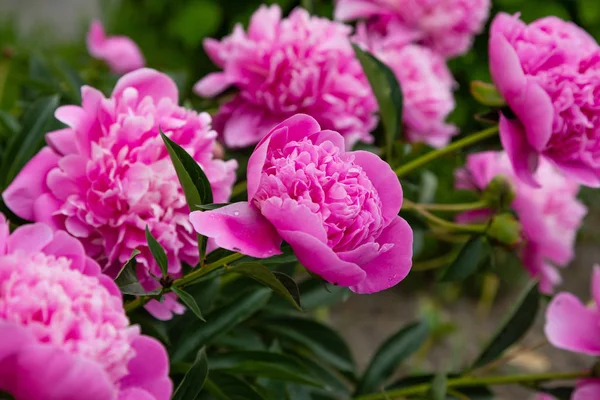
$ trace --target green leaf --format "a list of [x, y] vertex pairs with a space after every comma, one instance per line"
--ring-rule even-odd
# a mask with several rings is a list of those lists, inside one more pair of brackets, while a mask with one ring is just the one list
[[221, 208], [231, 204], [232, 203], [215, 203], [211, 204], [197, 205], [197, 208], [201, 210], [212, 210]]
[[301, 311], [303, 310], [300, 305], [299, 290], [292, 278], [282, 273], [274, 273], [266, 267], [256, 262], [249, 262], [236, 265], [230, 268], [230, 271], [251, 278], [264, 285], [267, 286], [290, 302], [296, 308]]
[[77, 104], [81, 104], [81, 89], [85, 83], [77, 71], [72, 68], [62, 59], [58, 59], [54, 64], [54, 69], [58, 74], [63, 82], [65, 87], [68, 89], [68, 93], [72, 101]]
[[399, 365], [419, 349], [427, 339], [429, 335], [429, 325], [425, 322], [415, 322], [403, 328], [394, 335], [386, 340], [378, 349], [362, 377], [357, 387], [355, 395], [360, 395], [373, 392], [378, 391], [393, 374]]
[[511, 312], [508, 314], [503, 323], [473, 364], [472, 369], [480, 367], [493, 361], [502, 355], [505, 350], [519, 340], [528, 330], [533, 324], [539, 308], [540, 298], [537, 282], [533, 282], [527, 286]]
[[193, 296], [188, 293], [184, 290], [180, 288], [176, 287], [172, 287], [171, 289], [184, 303], [200, 320], [206, 322], [202, 314], [201, 310]]
[[506, 105], [506, 103], [504, 99], [493, 84], [488, 83], [480, 81], [472, 81], [470, 85], [470, 90], [473, 97], [476, 100], [480, 103], [492, 107], [502, 107]]
[[299, 283], [299, 288], [302, 300], [302, 305], [304, 310], [311, 310], [318, 307], [326, 307], [342, 301], [348, 297], [351, 293], [349, 289], [345, 287], [330, 285], [325, 282], [321, 279], [309, 278]]
[[343, 375], [329, 366], [317, 360], [316, 356], [304, 354], [300, 352], [297, 352], [293, 355], [297, 358], [311, 371], [313, 376], [317, 377], [328, 385], [327, 390], [337, 394], [339, 398], [351, 398], [350, 386], [349, 382], [345, 379]]
[[181, 185], [186, 197], [188, 205], [191, 211], [199, 210], [199, 206], [205, 204], [212, 204], [213, 200], [212, 189], [209, 181], [199, 164], [180, 146], [165, 135], [161, 130], [161, 136], [166, 146]]
[[433, 380], [431, 386], [429, 393], [429, 398], [432, 400], [446, 400], [447, 386], [447, 378], [445, 374], [437, 374]]
[[286, 317], [279, 318], [271, 318], [263, 320], [260, 328], [297, 344], [313, 352], [318, 358], [343, 371], [354, 373], [355, 367], [350, 351], [346, 343], [338, 333], [330, 328], [316, 321], [302, 318]]
[[439, 280], [443, 282], [461, 281], [475, 273], [483, 256], [486, 244], [486, 237], [478, 235], [471, 238], [463, 247], [452, 264], [442, 271]]
[[178, 7], [178, 11], [171, 19], [167, 28], [170, 35], [180, 40], [189, 48], [194, 48], [198, 46], [204, 37], [215, 34], [219, 27], [223, 19], [223, 9], [219, 3], [211, 0], [196, 0], [196, 1], [184, 3], [184, 7]]
[[172, 358], [172, 362], [180, 362], [185, 361], [187, 357], [200, 347], [212, 341], [218, 337], [225, 334], [239, 324], [264, 307], [271, 295], [271, 290], [264, 288], [259, 289], [235, 298], [230, 302], [208, 314], [205, 323], [195, 319], [187, 328], [180, 332], [177, 339], [173, 338], [172, 341], [178, 345], [174, 350]]
[[19, 122], [10, 114], [4, 110], [0, 110], [0, 125], [6, 133], [8, 133], [7, 137], [12, 137], [17, 134], [21, 129]]
[[198, 353], [195, 361], [191, 367], [185, 375], [183, 379], [177, 388], [172, 398], [174, 400], [194, 400], [198, 398], [208, 376], [208, 363], [204, 347]]
[[223, 353], [211, 358], [210, 363], [210, 371], [219, 370], [236, 375], [259, 377], [282, 381], [293, 382], [318, 387], [324, 387], [323, 383], [313, 378], [311, 371], [296, 359], [287, 355], [264, 351], [240, 351]]
[[367, 77], [371, 87], [379, 105], [379, 110], [386, 135], [386, 147], [387, 161], [391, 163], [394, 143], [400, 138], [402, 127], [402, 120], [403, 100], [401, 88], [394, 74], [385, 64], [369, 53], [363, 50], [358, 46], [353, 44], [354, 51]]
[[145, 233], [148, 246], [155, 260], [159, 266], [161, 270], [162, 276], [164, 278], [168, 276], [168, 261], [167, 256], [163, 247], [158, 242], [152, 234], [146, 225]]
[[3, 164], [0, 170], [0, 177], [4, 177], [5, 184], [8, 185], [22, 168], [38, 151], [43, 145], [47, 125], [51, 120], [56, 109], [59, 103], [59, 98], [56, 94], [52, 96], [40, 98], [35, 101], [25, 110], [21, 125], [22, 127], [19, 133], [11, 138], [4, 153]]
[[206, 390], [217, 400], [267, 400], [258, 390], [244, 380], [230, 374], [216, 371], [211, 371], [210, 376], [205, 385]]
[[115, 282], [123, 294], [136, 295], [148, 295], [159, 294], [161, 290], [156, 290], [148, 292], [142, 287], [138, 279], [136, 272], [137, 260], [134, 258], [141, 253], [137, 250], [134, 250], [130, 258], [120, 271], [115, 279]]

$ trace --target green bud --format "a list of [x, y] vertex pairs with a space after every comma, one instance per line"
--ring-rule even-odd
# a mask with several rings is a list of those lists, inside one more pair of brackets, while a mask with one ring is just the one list
[[518, 220], [510, 213], [504, 213], [495, 216], [492, 221], [487, 231], [487, 236], [502, 244], [509, 246], [515, 246], [521, 242], [522, 238], [521, 234], [522, 232], [522, 227]]
[[498, 175], [492, 180], [485, 189], [483, 193], [482, 198], [489, 206], [494, 211], [504, 211], [509, 210], [512, 203], [515, 197], [515, 194], [513, 186], [509, 179], [502, 175]]
[[472, 81], [470, 85], [470, 90], [473, 97], [477, 101], [482, 104], [493, 107], [502, 107], [506, 105], [506, 103], [504, 99], [497, 89], [493, 84], [480, 81]]

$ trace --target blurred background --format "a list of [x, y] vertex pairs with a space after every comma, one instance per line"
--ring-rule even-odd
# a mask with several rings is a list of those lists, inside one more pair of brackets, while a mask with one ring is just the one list
[[[108, 33], [129, 35], [141, 48], [149, 66], [169, 73], [177, 81], [186, 104], [202, 110], [208, 105], [191, 93], [191, 87], [198, 79], [215, 68], [201, 49], [204, 37], [221, 37], [229, 33], [235, 23], [245, 23], [260, 3], [279, 4], [286, 12], [299, 5], [300, 1], [215, 0], [0, 0], [0, 110], [18, 110], [29, 98], [61, 91], [65, 99], [77, 102], [79, 85], [85, 82], [106, 89], [112, 86], [117, 78], [107, 73], [106, 67], [88, 56], [85, 46], [85, 35], [91, 19], [101, 19]], [[514, 258], [505, 257], [504, 262], [492, 273], [484, 273], [463, 286], [435, 284], [428, 273], [416, 273], [392, 290], [370, 296], [351, 296], [331, 309], [320, 309], [318, 317], [338, 327], [349, 342], [358, 363], [363, 366], [384, 338], [417, 316], [425, 316], [435, 323], [436, 334], [427, 349], [433, 351], [433, 357], [418, 353], [410, 367], [417, 371], [431, 367], [451, 369], [463, 365], [491, 334], [523, 285], [523, 275]], [[456, 93], [457, 107], [451, 118], [465, 135], [482, 127], [473, 116], [486, 111], [469, 96], [469, 82], [473, 80], [489, 81], [487, 62], [487, 36], [481, 34], [468, 55], [449, 61], [458, 85]], [[492, 16], [498, 11], [519, 12], [526, 22], [545, 16], [552, 15], [574, 21], [600, 39], [600, 0], [493, 0]], [[586, 189], [580, 196], [591, 210], [580, 234], [576, 260], [563, 274], [565, 281], [563, 288], [586, 298], [589, 292], [589, 271], [594, 262], [600, 262], [598, 194]], [[513, 370], [543, 372], [553, 369], [570, 369], [590, 366], [588, 359], [544, 346], [542, 313], [540, 320], [522, 344], [530, 349], [503, 367], [507, 371]], [[465, 155], [458, 155], [434, 165], [415, 182], [403, 182], [408, 189], [413, 185], [419, 198], [425, 201], [448, 202], [464, 200], [463, 195], [452, 190], [452, 171], [448, 164], [462, 165]], [[418, 260], [426, 260], [448, 252], [446, 248], [423, 237], [416, 251]], [[321, 16], [331, 17], [333, 6], [332, 0], [306, 0], [301, 3]], [[526, 398], [523, 392], [513, 389], [499, 391], [500, 399]], [[8, 61], [21, 67], [4, 71]], [[54, 79], [56, 73], [63, 78]]]

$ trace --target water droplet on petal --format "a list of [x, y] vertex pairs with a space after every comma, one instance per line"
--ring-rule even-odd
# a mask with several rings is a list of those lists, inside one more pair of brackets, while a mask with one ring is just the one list
[[234, 213], [235, 216], [238, 216], [239, 214], [238, 210], [237, 212], [236, 210]]

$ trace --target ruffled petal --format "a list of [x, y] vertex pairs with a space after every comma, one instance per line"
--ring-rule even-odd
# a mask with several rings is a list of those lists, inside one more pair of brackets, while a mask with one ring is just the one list
[[119, 79], [114, 88], [111, 97], [116, 98], [120, 97], [127, 88], [135, 88], [138, 93], [138, 97], [139, 101], [148, 96], [158, 103], [162, 98], [170, 98], [175, 105], [178, 101], [178, 89], [173, 80], [168, 75], [149, 68], [141, 68], [125, 75]]

